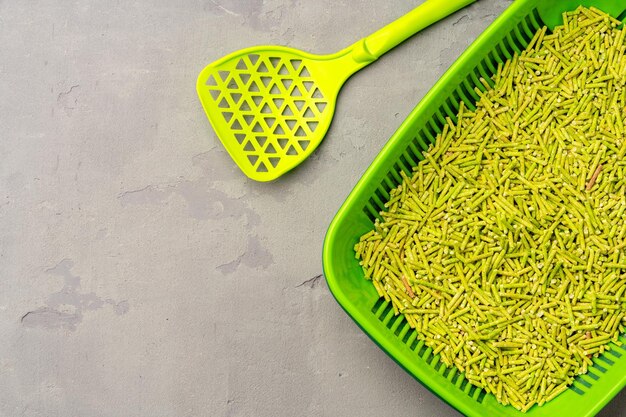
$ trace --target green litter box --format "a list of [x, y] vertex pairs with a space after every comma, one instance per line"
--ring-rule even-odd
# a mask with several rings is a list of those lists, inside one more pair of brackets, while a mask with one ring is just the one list
[[332, 222], [326, 235], [323, 252], [324, 272], [330, 289], [339, 303], [360, 327], [392, 358], [426, 387], [462, 413], [470, 417], [526, 416], [533, 417], [588, 417], [596, 415], [626, 384], [626, 345], [619, 347], [612, 345], [612, 349], [594, 360], [594, 366], [589, 368], [588, 374], [578, 377], [569, 389], [542, 407], [535, 406], [524, 414], [512, 407], [499, 404], [493, 396], [470, 384], [457, 369], [445, 367], [423, 342], [417, 340], [415, 331], [411, 329], [402, 315], [394, 316], [391, 305], [380, 299], [371, 283], [364, 279], [362, 270], [354, 256], [353, 247], [361, 235], [369, 231], [389, 197], [389, 191], [401, 182], [400, 170], [410, 173], [412, 168], [423, 158], [422, 153], [441, 130], [447, 116], [455, 120], [460, 100], [472, 109], [479, 96], [474, 91], [474, 87], [484, 88], [479, 81], [480, 77], [488, 78], [496, 72], [497, 65], [524, 49], [536, 31], [545, 25], [550, 29], [562, 23], [562, 13], [576, 9], [579, 5], [596, 7], [621, 20], [626, 17], [626, 0], [516, 0], [467, 50], [451, 67], [416, 107], [385, 146], [350, 194]]

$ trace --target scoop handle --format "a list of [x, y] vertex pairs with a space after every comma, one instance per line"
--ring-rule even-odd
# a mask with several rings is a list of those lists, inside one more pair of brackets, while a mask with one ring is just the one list
[[362, 43], [367, 53], [375, 60], [401, 43], [418, 32], [432, 24], [448, 16], [458, 10], [476, 1], [477, 0], [426, 0], [425, 2], [408, 13], [364, 39]]

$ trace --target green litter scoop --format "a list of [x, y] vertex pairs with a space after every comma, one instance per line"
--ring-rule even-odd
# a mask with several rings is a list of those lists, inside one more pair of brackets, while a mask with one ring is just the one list
[[258, 181], [271, 181], [292, 169], [305, 160], [319, 145], [330, 125], [334, 112], [336, 97], [344, 82], [353, 74], [427, 26], [474, 2], [476, 0], [428, 0], [418, 7], [370, 36], [335, 54], [320, 56], [285, 47], [275, 46], [259, 46], [237, 51], [205, 67], [197, 79], [197, 92], [208, 117], [218, 136], [233, 159], [247, 176]]

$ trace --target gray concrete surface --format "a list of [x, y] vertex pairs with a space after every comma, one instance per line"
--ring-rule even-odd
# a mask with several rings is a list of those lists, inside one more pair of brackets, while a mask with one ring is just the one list
[[[275, 183], [261, 184], [245, 179], [228, 157], [206, 120], [195, 94], [195, 78], [204, 65], [234, 50], [259, 43], [284, 44], [319, 53], [336, 51], [413, 8], [420, 0], [228, 0], [164, 1], [4, 1], [0, 4], [0, 417], [239, 416], [397, 416], [430, 417], [459, 415], [406, 374], [357, 328], [331, 297], [321, 273], [322, 240], [333, 215], [370, 162], [413, 107], [472, 40], [510, 4], [510, 0], [483, 0], [420, 34], [350, 80], [342, 91], [333, 125], [324, 143], [307, 163]], [[619, 395], [600, 416], [625, 416], [626, 395]]]

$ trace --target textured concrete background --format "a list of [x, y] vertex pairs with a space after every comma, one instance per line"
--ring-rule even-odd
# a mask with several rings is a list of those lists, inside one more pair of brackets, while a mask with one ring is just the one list
[[[204, 65], [236, 49], [261, 43], [284, 44], [319, 53], [336, 51], [413, 8], [420, 0], [329, 0], [63, 1], [0, 1], [0, 417], [237, 416], [455, 416], [459, 415], [406, 374], [359, 330], [333, 300], [321, 275], [321, 243], [332, 217], [364, 170], [416, 103], [476, 36], [509, 4], [511, 0], [483, 0], [427, 30], [352, 78], [342, 91], [334, 123], [324, 143], [307, 163], [273, 184], [259, 184], [245, 179], [228, 157], [210, 127], [195, 95], [195, 78]], [[626, 395], [619, 395], [601, 416], [625, 416]]]

